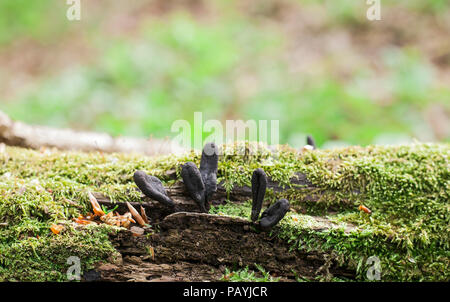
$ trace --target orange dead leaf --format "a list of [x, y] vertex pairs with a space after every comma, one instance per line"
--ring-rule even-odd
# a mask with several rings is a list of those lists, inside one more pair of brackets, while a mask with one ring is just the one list
[[149, 221], [144, 208], [142, 206], [140, 207], [141, 215], [146, 224], [149, 224]]
[[141, 226], [144, 226], [145, 224], [145, 222], [143, 218], [142, 217], [132, 205], [128, 202], [126, 202], [126, 204], [128, 208], [132, 215]]
[[153, 261], [155, 261], [155, 255], [154, 248], [153, 247], [149, 247], [149, 250]]
[[364, 211], [366, 213], [371, 214], [372, 211], [368, 208], [363, 205], [361, 205], [357, 208], [361, 211]]
[[73, 219], [75, 223], [82, 225], [87, 225], [95, 222], [92, 222], [94, 221], [84, 219], [76, 218], [77, 219]]
[[90, 191], [88, 194], [91, 204], [93, 208], [94, 213], [98, 216], [100, 216], [100, 217], [105, 215], [104, 211], [101, 208], [97, 200], [92, 194]]
[[59, 234], [64, 228], [65, 227], [61, 225], [57, 225], [53, 224], [52, 225], [50, 229], [54, 234]]

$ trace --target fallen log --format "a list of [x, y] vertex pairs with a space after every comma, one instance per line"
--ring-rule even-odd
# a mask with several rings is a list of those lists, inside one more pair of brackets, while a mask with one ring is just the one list
[[[373, 146], [365, 148], [355, 147], [326, 151], [319, 150], [302, 154], [290, 149], [283, 150], [281, 156], [272, 156], [269, 151], [243, 158], [228, 148], [219, 162], [219, 180], [224, 180], [213, 197], [213, 203], [222, 206], [211, 209], [210, 214], [198, 213], [198, 206], [188, 196], [174, 169], [182, 162], [199, 160], [197, 156], [136, 159], [134, 155], [113, 156], [96, 154], [38, 152], [17, 148], [0, 148], [0, 157], [2, 161], [0, 186], [2, 197], [0, 212], [7, 214], [0, 222], [9, 224], [0, 228], [1, 235], [9, 242], [0, 246], [0, 280], [45, 281], [67, 281], [67, 257], [80, 257], [85, 280], [136, 281], [180, 280], [217, 281], [226, 271], [238, 274], [247, 266], [251, 269], [262, 267], [267, 272], [292, 280], [296, 276], [310, 280], [331, 280], [375, 280], [370, 260], [378, 259], [381, 267], [376, 268], [381, 274], [383, 281], [449, 281], [449, 275], [445, 269], [448, 265], [448, 144], [418, 144], [394, 147]], [[106, 195], [95, 194], [108, 209], [115, 208], [108, 196], [119, 204], [119, 212], [128, 211], [124, 201], [133, 201], [138, 209], [141, 204], [147, 209], [151, 227], [132, 226], [130, 230], [116, 230], [102, 224], [69, 228], [57, 235], [47, 229], [64, 216], [71, 220], [60, 221], [64, 225], [72, 225], [72, 219], [90, 211], [86, 193], [98, 191]], [[270, 232], [259, 232], [257, 224], [250, 222], [251, 189], [243, 185], [256, 167], [262, 167], [273, 179], [269, 181], [265, 206], [276, 199], [285, 198], [291, 201], [291, 212]], [[154, 201], [139, 195], [131, 177], [137, 168], [160, 178], [177, 205], [176, 213]], [[30, 222], [43, 227], [29, 232]]]
[[89, 152], [94, 151], [99, 151], [107, 153], [119, 152], [120, 153], [136, 153], [148, 155], [169, 154], [177, 154], [185, 151], [182, 147], [168, 139], [164, 140], [151, 138], [147, 139], [128, 137], [113, 137], [108, 134], [104, 133], [81, 131], [76, 131], [69, 129], [60, 129], [35, 125], [29, 125], [18, 121], [14, 121], [7, 115], [0, 110], [0, 143], [4, 143], [7, 145], [35, 149], [39, 149], [45, 147], [52, 148], [56, 148], [60, 150], [72, 150]]
[[[109, 281], [137, 280], [142, 281], [163, 281], [172, 280], [185, 281], [206, 280], [218, 280], [217, 276], [224, 273], [223, 267], [255, 267], [255, 263], [261, 265], [267, 270], [288, 280], [296, 275], [313, 278], [320, 273], [329, 276], [340, 276], [353, 279], [356, 272], [338, 266], [336, 262], [327, 255], [315, 252], [303, 253], [291, 250], [291, 245], [276, 236], [277, 226], [271, 234], [259, 231], [258, 224], [246, 219], [200, 213], [198, 206], [189, 196], [181, 180], [166, 189], [175, 204], [174, 212], [158, 202], [142, 195], [142, 202], [131, 202], [135, 208], [143, 206], [151, 220], [153, 228], [147, 228], [142, 236], [136, 236], [130, 231], [125, 231], [111, 237], [112, 242], [125, 260], [119, 265], [100, 265], [96, 270], [98, 280]], [[234, 202], [242, 202], [251, 198], [251, 187], [234, 187], [231, 194], [227, 194], [225, 189], [220, 183], [213, 197], [213, 205], [223, 204], [228, 197]], [[110, 207], [117, 205], [119, 211], [126, 211], [126, 203], [114, 203], [101, 193], [94, 193], [100, 204]], [[316, 222], [314, 230], [319, 231], [335, 227], [326, 217], [311, 216]], [[305, 175], [298, 174], [290, 180], [293, 184], [313, 187]], [[189, 275], [179, 271], [180, 267], [188, 267], [194, 264], [200, 264]], [[270, 179], [268, 187], [277, 192], [285, 190], [276, 182]], [[349, 232], [354, 228], [349, 225], [345, 232]], [[155, 234], [154, 229], [161, 230]], [[171, 172], [170, 177], [176, 177]]]

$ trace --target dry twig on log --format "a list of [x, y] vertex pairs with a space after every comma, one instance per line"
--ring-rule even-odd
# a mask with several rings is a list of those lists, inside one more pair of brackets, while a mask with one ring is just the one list
[[14, 121], [7, 115], [0, 110], [0, 143], [4, 143], [8, 145], [36, 149], [43, 147], [57, 148], [61, 150], [94, 151], [99, 151], [107, 153], [119, 152], [122, 153], [138, 153], [147, 155], [168, 154], [175, 154], [183, 152], [185, 150], [175, 143], [167, 139], [163, 140], [157, 139], [147, 139], [127, 137], [119, 137], [115, 138], [105, 133], [75, 131], [68, 129], [58, 129], [44, 126], [30, 125], [20, 122]]

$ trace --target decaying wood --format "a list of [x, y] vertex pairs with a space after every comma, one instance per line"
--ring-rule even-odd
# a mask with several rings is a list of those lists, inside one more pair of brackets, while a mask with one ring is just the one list
[[176, 154], [185, 151], [180, 146], [170, 140], [150, 139], [146, 139], [126, 137], [119, 137], [115, 138], [105, 133], [89, 132], [80, 132], [68, 129], [58, 129], [49, 127], [33, 125], [28, 125], [22, 122], [14, 121], [10, 118], [4, 112], [0, 111], [0, 143], [4, 143], [8, 145], [35, 149], [39, 149], [43, 147], [56, 148], [61, 150], [94, 151], [99, 151], [107, 153], [117, 152], [126, 153], [138, 153], [147, 155], [168, 154]]
[[[225, 267], [248, 267], [255, 268], [255, 264], [262, 265], [266, 270], [286, 278], [294, 278], [295, 275], [313, 278], [319, 274], [324, 275], [344, 276], [348, 278], [354, 277], [355, 272], [339, 267], [327, 256], [315, 252], [301, 253], [291, 250], [292, 244], [277, 238], [278, 227], [275, 227], [272, 233], [260, 232], [257, 224], [246, 219], [200, 213], [197, 204], [189, 198], [182, 182], [177, 182], [166, 190], [175, 203], [175, 213], [159, 203], [143, 196], [142, 203], [132, 203], [135, 207], [143, 205], [149, 217], [153, 228], [145, 228], [145, 234], [134, 237], [131, 231], [124, 231], [112, 236], [111, 240], [123, 257], [123, 262], [119, 264], [100, 265], [96, 270], [99, 280], [118, 281], [166, 281], [170, 280], [185, 281], [217, 280], [217, 276], [222, 275]], [[251, 199], [251, 189], [247, 187], [235, 187], [228, 197], [232, 202], [240, 202]], [[304, 175], [299, 174], [291, 180], [298, 189], [314, 188]], [[317, 223], [316, 230], [323, 230], [336, 226], [326, 218], [322, 217], [313, 217]], [[225, 189], [219, 183], [217, 192], [213, 196], [214, 204], [223, 203], [227, 197]], [[94, 193], [99, 203], [108, 206], [114, 205], [108, 198], [98, 193]], [[285, 189], [270, 179], [268, 187], [277, 192]], [[118, 211], [127, 210], [125, 203], [119, 203]], [[352, 225], [346, 231], [351, 231]]]
[[[355, 273], [339, 266], [326, 256], [315, 252], [303, 253], [292, 250], [290, 244], [269, 233], [259, 232], [252, 222], [244, 219], [200, 213], [177, 212], [166, 217], [162, 222], [158, 224], [159, 232], [155, 233], [150, 229], [145, 229], [146, 233], [141, 236], [133, 236], [130, 231], [124, 231], [112, 236], [111, 240], [124, 259], [121, 264], [107, 265], [101, 265], [96, 268], [99, 280], [118, 281], [130, 280], [149, 281], [167, 280], [190, 281], [205, 278], [209, 280], [216, 280], [219, 275], [223, 274], [223, 267], [249, 267], [255, 269], [255, 264], [259, 264], [273, 274], [294, 278], [295, 275], [312, 278], [318, 275], [324, 268], [328, 275], [341, 276], [352, 278]], [[196, 264], [196, 271], [179, 271], [180, 267], [192, 265]], [[272, 234], [278, 232], [277, 227]]]
[[207, 280], [219, 280], [226, 271], [222, 268], [217, 268], [211, 265], [185, 262], [179, 262], [170, 264], [164, 263], [161, 264], [149, 262], [145, 257], [130, 256], [124, 258], [124, 264], [118, 265], [108, 263], [100, 265], [97, 269], [90, 273], [85, 280], [92, 281], [141, 282], [169, 282], [192, 281], [201, 282]]

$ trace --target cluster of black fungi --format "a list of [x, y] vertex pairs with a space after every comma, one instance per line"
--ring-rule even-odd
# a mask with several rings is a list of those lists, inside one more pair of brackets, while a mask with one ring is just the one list
[[[182, 166], [181, 174], [184, 184], [189, 195], [197, 204], [202, 212], [206, 213], [208, 204], [217, 188], [218, 151], [217, 146], [213, 143], [207, 143], [203, 149], [199, 168], [192, 162], [188, 162]], [[252, 187], [252, 203], [251, 220], [255, 222], [259, 220], [260, 229], [264, 231], [270, 230], [274, 226], [284, 217], [289, 210], [290, 206], [289, 201], [285, 199], [280, 199], [268, 208], [259, 216], [261, 211], [268, 182], [267, 176], [263, 169], [259, 168], [253, 172], [251, 181]], [[175, 211], [175, 202], [168, 196], [167, 192], [161, 182], [157, 177], [148, 175], [142, 171], [136, 171], [134, 175], [134, 180], [137, 186], [146, 196], [163, 204], [173, 211]], [[308, 136], [307, 143], [315, 149], [315, 144], [312, 137]]]

